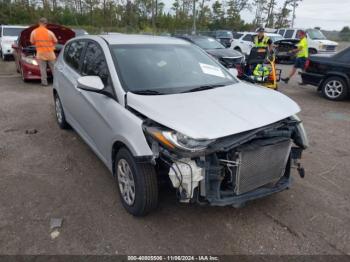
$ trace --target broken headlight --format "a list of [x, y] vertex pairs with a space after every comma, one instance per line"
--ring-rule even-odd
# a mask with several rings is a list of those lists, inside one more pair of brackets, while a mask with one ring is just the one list
[[212, 139], [195, 139], [185, 135], [179, 132], [171, 130], [165, 130], [155, 127], [146, 127], [145, 129], [147, 133], [151, 135], [155, 139], [163, 145], [170, 149], [174, 150], [179, 149], [184, 151], [197, 152], [205, 150], [208, 146], [210, 144], [216, 140]]

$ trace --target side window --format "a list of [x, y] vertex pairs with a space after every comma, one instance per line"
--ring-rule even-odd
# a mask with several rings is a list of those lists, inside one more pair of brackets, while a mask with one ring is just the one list
[[288, 38], [293, 38], [294, 32], [294, 30], [286, 30], [285, 36], [283, 37]]
[[68, 44], [70, 45], [66, 47], [64, 55], [64, 59], [68, 65], [69, 65], [74, 69], [79, 72], [79, 68], [81, 56], [85, 46], [85, 42], [83, 41], [75, 41]]
[[250, 34], [246, 34], [248, 35], [244, 36], [242, 40], [252, 42], [253, 40], [253, 36]]
[[82, 74], [85, 75], [99, 76], [104, 84], [106, 86], [110, 85], [110, 81], [108, 67], [102, 50], [98, 44], [94, 42], [89, 42], [86, 49], [85, 56], [83, 62]]
[[0, 37], [2, 37], [2, 26], [0, 26]]
[[282, 36], [284, 36], [285, 31], [286, 30], [282, 29], [281, 30], [280, 29], [278, 33]]

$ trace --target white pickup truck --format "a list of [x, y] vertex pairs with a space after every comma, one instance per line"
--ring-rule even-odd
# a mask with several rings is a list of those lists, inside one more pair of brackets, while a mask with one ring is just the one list
[[[318, 29], [306, 29], [308, 30], [304, 30], [307, 34], [309, 49], [310, 54], [325, 53], [335, 53], [338, 45], [338, 43], [333, 41], [328, 40], [324, 34]], [[287, 39], [294, 39], [298, 38], [298, 32], [303, 29], [284, 28], [280, 28], [282, 29], [278, 29], [277, 33]]]
[[4, 61], [10, 56], [12, 56], [12, 45], [17, 39], [19, 35], [26, 27], [26, 26], [6, 25], [0, 25], [0, 49], [1, 57]]

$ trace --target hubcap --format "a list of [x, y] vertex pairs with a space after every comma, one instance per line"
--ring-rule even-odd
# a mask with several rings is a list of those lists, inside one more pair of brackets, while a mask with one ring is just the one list
[[62, 123], [63, 116], [62, 115], [62, 110], [60, 102], [58, 97], [56, 97], [55, 102], [56, 116], [59, 123]]
[[343, 86], [341, 82], [336, 80], [332, 80], [326, 84], [325, 91], [326, 95], [331, 98], [336, 98], [338, 97], [342, 94], [343, 90]]
[[117, 175], [120, 192], [126, 204], [130, 206], [134, 204], [135, 198], [135, 184], [133, 175], [130, 167], [128, 163], [125, 159], [120, 159], [117, 166]]

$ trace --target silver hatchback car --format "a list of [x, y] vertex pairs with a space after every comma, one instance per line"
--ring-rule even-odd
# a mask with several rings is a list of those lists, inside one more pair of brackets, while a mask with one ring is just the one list
[[55, 65], [53, 93], [58, 124], [62, 129], [72, 126], [105, 164], [116, 179], [121, 200], [127, 211], [136, 216], [144, 215], [156, 208], [158, 201], [158, 186], [160, 180], [168, 181], [176, 190], [179, 201], [189, 203], [193, 202], [218, 206], [242, 206], [245, 202], [285, 190], [291, 184], [291, 167], [295, 164], [301, 175], [305, 174], [299, 162], [303, 150], [307, 148], [308, 142], [302, 123], [296, 115], [300, 110], [297, 104], [281, 93], [239, 81], [217, 61], [199, 48], [185, 41], [176, 38], [119, 34], [121, 35], [85, 36], [72, 39], [66, 44]]

